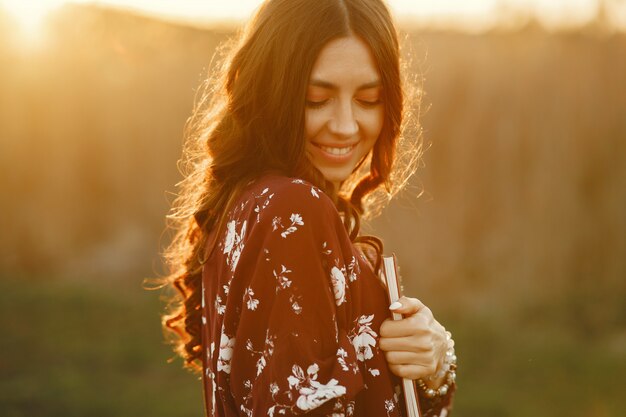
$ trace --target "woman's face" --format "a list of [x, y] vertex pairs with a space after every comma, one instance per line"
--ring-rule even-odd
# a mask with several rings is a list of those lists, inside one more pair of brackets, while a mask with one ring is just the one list
[[376, 142], [383, 125], [384, 110], [381, 100], [381, 80], [368, 46], [359, 38], [351, 36], [330, 41], [321, 51], [313, 67], [306, 96], [305, 123], [308, 156], [313, 165], [321, 171], [325, 178], [338, 186], [348, 178], [362, 158], [366, 156]]

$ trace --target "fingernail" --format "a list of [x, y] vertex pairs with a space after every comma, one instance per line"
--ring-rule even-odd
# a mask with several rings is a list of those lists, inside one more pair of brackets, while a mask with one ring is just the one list
[[389, 306], [390, 311], [391, 310], [395, 310], [402, 307], [402, 304], [400, 302], [397, 301], [393, 303]]

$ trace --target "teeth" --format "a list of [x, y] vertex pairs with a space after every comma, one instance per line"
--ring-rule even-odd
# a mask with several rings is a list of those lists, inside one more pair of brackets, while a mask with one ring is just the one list
[[354, 146], [343, 148], [336, 148], [320, 146], [320, 148], [326, 152], [327, 152], [334, 155], [344, 155], [350, 152], [354, 147]]

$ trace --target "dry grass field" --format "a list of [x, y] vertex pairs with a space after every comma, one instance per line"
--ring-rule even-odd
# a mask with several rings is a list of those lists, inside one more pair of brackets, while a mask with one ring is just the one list
[[[423, 78], [422, 123], [427, 151], [410, 187], [366, 228], [383, 237], [387, 250], [399, 256], [407, 295], [421, 298], [455, 337], [459, 359], [459, 390], [453, 416], [620, 416], [626, 412], [623, 375], [626, 370], [626, 176], [626, 35], [595, 30], [550, 33], [532, 25], [520, 31], [473, 34], [405, 29], [405, 50], [412, 53], [411, 71]], [[0, 14], [0, 283], [1, 375], [0, 414], [8, 416], [140, 415], [201, 416], [202, 407], [198, 381], [166, 362], [171, 355], [162, 344], [158, 321], [158, 294], [141, 290], [142, 279], [163, 273], [157, 254], [167, 240], [164, 218], [180, 177], [175, 164], [180, 157], [184, 125], [217, 45], [232, 33], [225, 29], [201, 30], [95, 8], [67, 7], [50, 19], [43, 42], [26, 47], [7, 17]]]

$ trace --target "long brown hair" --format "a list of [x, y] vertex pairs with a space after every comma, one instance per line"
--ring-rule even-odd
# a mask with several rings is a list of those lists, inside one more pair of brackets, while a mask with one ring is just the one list
[[[221, 228], [230, 204], [248, 181], [270, 171], [307, 180], [324, 190], [335, 203], [353, 242], [369, 244], [379, 255], [383, 244], [373, 236], [359, 236], [360, 217], [372, 215], [402, 187], [414, 169], [421, 150], [419, 130], [414, 130], [403, 154], [404, 163], [394, 164], [406, 113], [400, 67], [398, 38], [388, 9], [381, 0], [268, 0], [260, 8], [236, 41], [222, 49], [221, 66], [205, 83], [205, 89], [189, 122], [182, 162], [185, 178], [179, 185], [180, 191], [167, 218], [175, 236], [163, 254], [170, 271], [162, 285], [176, 289], [163, 319], [164, 328], [174, 335], [174, 350], [184, 358], [186, 367], [197, 369], [201, 358], [201, 280], [203, 263], [214, 242], [207, 242], [210, 232]], [[384, 120], [381, 133], [370, 153], [337, 191], [309, 161], [305, 151], [304, 119], [306, 90], [312, 68], [320, 51], [329, 41], [346, 36], [359, 36], [370, 48], [381, 77]], [[378, 269], [380, 256], [376, 256], [375, 263]]]

